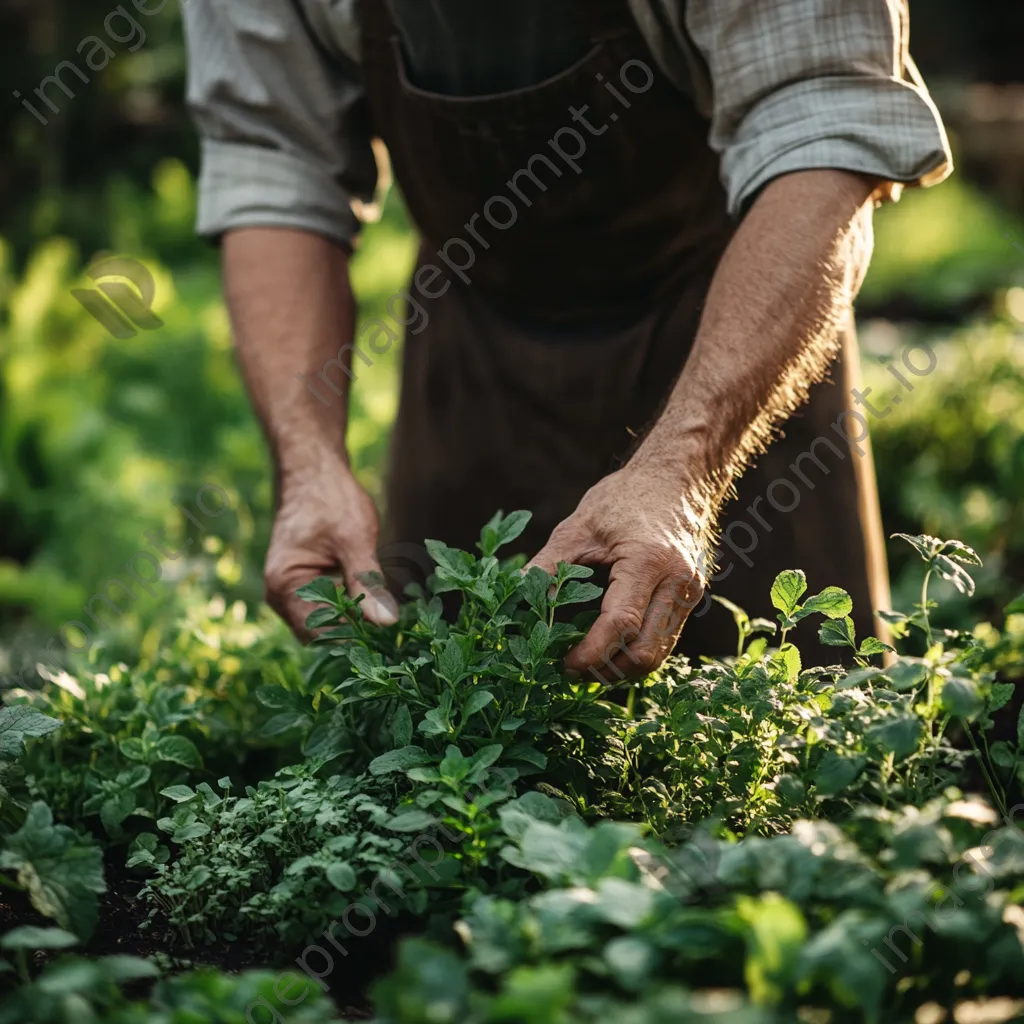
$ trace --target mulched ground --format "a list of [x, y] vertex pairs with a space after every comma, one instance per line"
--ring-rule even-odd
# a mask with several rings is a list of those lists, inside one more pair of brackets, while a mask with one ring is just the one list
[[[181, 972], [200, 966], [213, 966], [231, 974], [249, 969], [297, 970], [294, 961], [271, 964], [247, 950], [243, 944], [224, 941], [200, 946], [185, 952], [157, 922], [144, 927], [149, 909], [135, 898], [144, 883], [116, 862], [124, 853], [119, 850], [104, 864], [108, 890], [100, 899], [99, 921], [89, 943], [72, 951], [92, 957], [119, 954], [153, 958], [167, 974]], [[374, 934], [349, 947], [349, 956], [336, 958], [334, 972], [324, 979], [343, 1019], [354, 1021], [370, 1020], [372, 1015], [368, 1008], [368, 989], [374, 980], [391, 968], [395, 929], [381, 929], [379, 936]], [[0, 901], [0, 933], [20, 925], [54, 926], [52, 922], [36, 912], [26, 894], [6, 891]], [[55, 955], [38, 951], [32, 961], [33, 970], [41, 969]], [[128, 990], [130, 995], [140, 998], [147, 993], [147, 982]], [[172, 954], [167, 951], [177, 947], [179, 952]]]

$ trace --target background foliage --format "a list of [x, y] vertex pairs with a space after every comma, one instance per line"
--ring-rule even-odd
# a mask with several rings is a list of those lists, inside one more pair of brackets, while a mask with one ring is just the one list
[[[117, 56], [76, 90], [44, 128], [13, 97], [0, 111], [6, 145], [0, 168], [0, 629], [8, 639], [2, 658], [18, 667], [146, 543], [146, 530], [161, 530], [171, 542], [199, 535], [176, 508], [207, 482], [222, 486], [232, 498], [232, 513], [216, 519], [194, 556], [164, 565], [165, 581], [198, 577], [255, 611], [271, 512], [270, 480], [264, 447], [237, 376], [219, 284], [216, 252], [193, 236], [197, 144], [183, 108], [184, 57], [177, 6], [168, 3], [157, 15], [135, 15], [147, 38], [135, 51], [111, 42]], [[873, 424], [886, 529], [963, 537], [986, 558], [974, 604], [986, 616], [1015, 594], [1024, 575], [1024, 418], [1024, 250], [1024, 222], [984, 187], [992, 177], [966, 154], [971, 173], [879, 212], [875, 262], [859, 308], [868, 381], [883, 389], [882, 365], [913, 339], [927, 340], [939, 354], [939, 366], [892, 415]], [[942, 70], [935, 93], [943, 98], [974, 78], [1005, 82], [1014, 76], [1009, 26], [1020, 11], [995, 3], [981, 12], [950, 1], [914, 11], [917, 54], [925, 72]], [[0, 14], [0, 78], [26, 95], [89, 35], [100, 35], [111, 8], [99, 0], [8, 3]], [[156, 311], [166, 326], [124, 341], [111, 337], [70, 295], [92, 257], [103, 250], [144, 259], [157, 281]], [[400, 203], [392, 193], [379, 223], [369, 226], [353, 267], [362, 314], [373, 315], [402, 283], [413, 260], [414, 242]], [[358, 375], [350, 433], [356, 470], [378, 495], [388, 427], [395, 410], [398, 346]], [[176, 588], [164, 582], [114, 623], [115, 633], [154, 621]], [[892, 565], [898, 597], [915, 593], [920, 570], [896, 548]], [[974, 612], [953, 600], [950, 616]], [[949, 100], [955, 143], [960, 129]]]

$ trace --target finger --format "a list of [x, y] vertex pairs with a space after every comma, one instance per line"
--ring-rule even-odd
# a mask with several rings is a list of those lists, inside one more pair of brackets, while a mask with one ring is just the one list
[[284, 619], [298, 639], [306, 643], [313, 635], [305, 626], [306, 619], [317, 606], [297, 597], [296, 591], [318, 576], [325, 575], [322, 568], [311, 558], [307, 560], [292, 561], [287, 565], [268, 561], [266, 572], [265, 597], [269, 605]]
[[611, 581], [602, 601], [601, 613], [582, 642], [569, 652], [564, 667], [570, 671], [594, 673], [608, 672], [617, 656], [624, 656], [631, 661], [630, 645], [640, 634], [651, 599], [660, 580], [655, 568], [621, 560], [612, 568]]
[[664, 579], [654, 591], [641, 628], [635, 639], [629, 643], [625, 652], [618, 652], [612, 660], [612, 668], [626, 676], [640, 676], [648, 674], [658, 668], [672, 652], [691, 611], [699, 601], [703, 590], [694, 572], [689, 578]]
[[560, 561], [572, 564], [600, 564], [603, 559], [600, 551], [594, 542], [590, 531], [580, 526], [570, 517], [558, 525], [552, 533], [547, 543], [523, 568], [524, 573], [534, 566], [538, 566], [550, 575], [555, 575]]
[[398, 604], [387, 588], [383, 571], [371, 542], [348, 545], [338, 556], [344, 572], [348, 593], [353, 598], [364, 597], [360, 607], [365, 618], [375, 624], [385, 626], [395, 624], [398, 620]]

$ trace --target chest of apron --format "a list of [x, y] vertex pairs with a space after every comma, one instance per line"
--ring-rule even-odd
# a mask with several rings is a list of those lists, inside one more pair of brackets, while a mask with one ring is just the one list
[[589, 52], [562, 72], [533, 86], [491, 96], [447, 97], [419, 88], [411, 78], [386, 0], [362, 0], [363, 65], [372, 129], [388, 147], [397, 184], [425, 241], [440, 254], [436, 263], [498, 308], [539, 320], [580, 322], [647, 308], [669, 294], [681, 278], [703, 266], [729, 230], [717, 159], [706, 143], [707, 123], [683, 94], [661, 74], [630, 14], [626, 0], [579, 0], [578, 10], [591, 42]]

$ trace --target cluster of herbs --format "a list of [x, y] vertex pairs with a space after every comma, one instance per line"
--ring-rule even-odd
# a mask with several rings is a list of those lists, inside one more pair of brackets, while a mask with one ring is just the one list
[[[142, 894], [175, 949], [234, 940], [253, 950], [298, 951], [349, 906], [392, 915], [397, 892], [403, 913], [430, 919], [429, 937], [403, 943], [397, 971], [376, 988], [380, 1024], [597, 1021], [773, 1020], [825, 1013], [833, 1019], [912, 1019], [922, 1005], [1022, 993], [1024, 846], [1010, 807], [1024, 783], [1024, 716], [1008, 737], [1002, 721], [1024, 663], [1024, 601], [1010, 605], [1004, 631], [983, 625], [970, 634], [933, 628], [929, 583], [938, 577], [969, 593], [977, 555], [960, 543], [909, 537], [927, 565], [921, 601], [910, 614], [885, 613], [905, 654], [854, 633], [850, 597], [835, 586], [809, 597], [803, 572], [785, 571], [771, 590], [777, 620], [751, 619], [736, 606], [737, 655], [695, 666], [674, 657], [649, 678], [609, 687], [563, 674], [561, 660], [593, 620], [591, 570], [562, 563], [553, 575], [497, 554], [523, 531], [529, 514], [496, 515], [481, 533], [479, 556], [427, 541], [436, 569], [425, 591], [414, 590], [394, 626], [378, 627], [329, 578], [318, 579], [299, 592], [311, 603], [316, 653], [304, 662], [253, 633], [232, 647], [201, 626], [141, 667], [105, 666], [33, 698], [65, 721], [65, 728], [31, 742], [22, 776], [5, 772], [4, 858], [23, 856], [25, 824], [57, 830], [67, 847], [93, 851], [96, 873], [82, 875], [83, 907], [94, 906], [102, 875], [97, 844], [47, 817], [47, 799], [61, 821], [94, 827], [147, 880]], [[789, 631], [812, 614], [846, 666], [804, 666]], [[402, 854], [416, 836], [431, 836], [438, 859], [410, 872]], [[982, 900], [967, 894], [962, 871], [993, 884]], [[960, 793], [972, 766], [991, 800]], [[941, 903], [925, 935], [900, 929]], [[154, 1014], [170, 983], [162, 983], [142, 1012]], [[96, 983], [93, 1006], [111, 1019]], [[70, 782], [87, 765], [85, 792]]]

